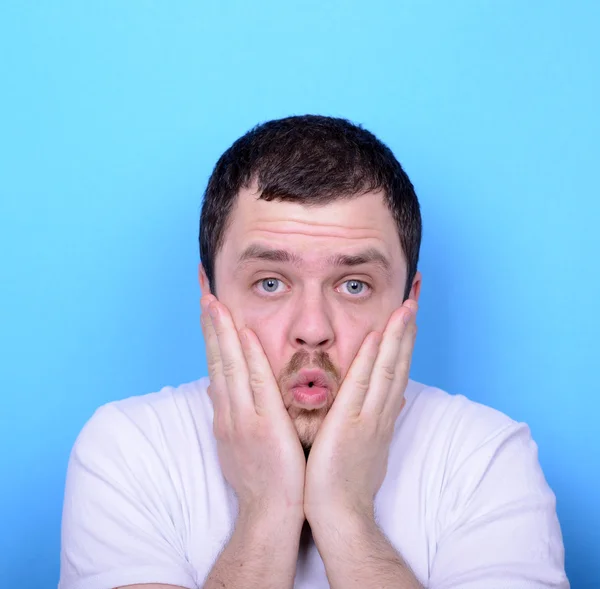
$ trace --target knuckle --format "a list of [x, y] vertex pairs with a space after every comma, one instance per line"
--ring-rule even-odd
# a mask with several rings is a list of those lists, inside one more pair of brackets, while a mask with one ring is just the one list
[[228, 438], [229, 432], [228, 421], [224, 415], [216, 412], [213, 422], [213, 432], [216, 438], [217, 439], [222, 441]]
[[232, 437], [239, 443], [245, 446], [255, 441], [259, 435], [260, 430], [256, 428], [252, 420], [241, 419], [239, 420], [233, 420], [231, 431]]
[[210, 357], [207, 362], [207, 367], [209, 371], [210, 374], [213, 375], [217, 373], [219, 369], [220, 363], [218, 359]]
[[368, 439], [376, 437], [378, 430], [379, 422], [376, 416], [369, 416], [369, 418], [364, 419], [361, 423], [362, 434]]
[[355, 385], [358, 392], [363, 393], [367, 392], [367, 391], [369, 387], [370, 379], [368, 375], [361, 375], [356, 381]]
[[364, 426], [364, 432], [369, 439], [379, 439], [381, 438], [386, 426], [385, 423], [386, 420], [382, 414], [377, 412], [370, 416], [370, 419], [366, 420]]
[[222, 368], [224, 376], [228, 378], [235, 376], [236, 372], [236, 368], [235, 364], [232, 360], [228, 360], [222, 364]]
[[395, 376], [395, 366], [385, 365], [382, 368], [382, 374], [385, 379], [390, 381], [394, 380]]
[[266, 379], [264, 375], [256, 371], [251, 371], [249, 378], [249, 382], [252, 389], [260, 391], [264, 389], [266, 385]]
[[236, 440], [242, 439], [245, 437], [247, 430], [247, 424], [245, 424], [239, 420], [234, 420], [232, 424], [232, 435]]

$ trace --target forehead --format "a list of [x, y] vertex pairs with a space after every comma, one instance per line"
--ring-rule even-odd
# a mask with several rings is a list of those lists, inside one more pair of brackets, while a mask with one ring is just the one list
[[306, 206], [298, 203], [260, 200], [255, 188], [241, 189], [231, 214], [225, 236], [222, 254], [232, 262], [232, 256], [237, 256], [251, 244], [258, 243], [274, 247], [282, 246], [302, 254], [305, 259], [316, 259], [325, 255], [330, 258], [332, 253], [349, 253], [354, 249], [369, 247], [378, 248], [394, 264], [403, 260], [397, 228], [381, 192], [372, 192], [356, 197], [335, 200], [325, 205]]

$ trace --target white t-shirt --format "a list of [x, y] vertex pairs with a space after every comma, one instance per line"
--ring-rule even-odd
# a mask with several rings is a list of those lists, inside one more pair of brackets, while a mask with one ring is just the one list
[[[491, 408], [410, 380], [405, 395], [407, 402], [398, 420], [390, 450], [387, 474], [375, 501], [378, 525], [424, 586], [433, 589], [509, 589], [568, 588], [561, 531], [555, 509], [555, 497], [544, 477], [528, 427]], [[178, 387], [109, 403], [99, 408], [80, 432], [69, 461], [63, 512], [61, 562], [59, 589], [108, 589], [136, 583], [165, 583], [192, 589], [201, 587], [232, 532], [237, 511], [236, 498], [220, 471], [212, 425], [213, 407], [206, 391], [207, 377]], [[299, 552], [294, 588], [315, 589], [328, 588], [325, 568], [313, 542]]]

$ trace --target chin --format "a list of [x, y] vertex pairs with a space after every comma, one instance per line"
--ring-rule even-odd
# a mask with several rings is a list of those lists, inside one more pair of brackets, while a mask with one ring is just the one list
[[298, 433], [298, 437], [305, 452], [307, 455], [312, 446], [316, 437], [318, 431], [322, 423], [327, 412], [325, 408], [318, 410], [300, 410], [300, 412], [294, 419], [294, 424]]

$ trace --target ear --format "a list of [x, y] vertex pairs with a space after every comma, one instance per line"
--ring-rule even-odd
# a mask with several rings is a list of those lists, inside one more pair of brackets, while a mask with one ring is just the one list
[[420, 294], [422, 282], [422, 276], [420, 272], [421, 271], [417, 271], [414, 278], [409, 296], [408, 298], [418, 302]]
[[203, 296], [207, 294], [211, 293], [209, 282], [205, 271], [202, 264], [200, 262], [198, 269], [198, 274], [199, 282], [201, 290], [201, 295]]

